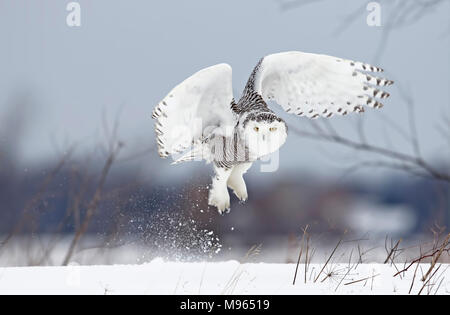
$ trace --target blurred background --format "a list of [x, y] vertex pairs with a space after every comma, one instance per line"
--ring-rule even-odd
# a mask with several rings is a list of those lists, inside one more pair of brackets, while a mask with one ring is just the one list
[[[0, 1], [0, 266], [117, 263], [142, 263], [157, 257], [182, 260], [241, 259], [252, 245], [262, 244], [259, 260], [274, 262], [294, 262], [305, 234], [315, 245], [318, 260], [342, 238], [349, 245], [380, 253], [368, 259], [378, 260], [401, 239], [405, 249], [418, 250], [417, 244], [438, 238], [450, 223], [450, 139], [449, 76], [450, 0], [411, 1], [403, 0], [370, 2], [357, 0], [337, 1], [262, 0], [244, 1], [159, 1], [79, 0], [80, 26], [70, 26], [67, 19], [74, 9], [67, 10], [68, 1]], [[363, 114], [312, 121], [276, 111], [288, 121], [290, 133], [287, 141], [280, 151], [280, 164], [277, 172], [263, 173], [258, 162], [245, 175], [250, 199], [240, 205], [232, 195], [232, 213], [222, 216], [207, 206], [207, 191], [213, 169], [199, 162], [170, 166], [170, 160], [161, 160], [155, 150], [154, 127], [151, 115], [153, 108], [175, 85], [202, 68], [225, 61], [233, 67], [233, 89], [237, 99], [253, 67], [263, 55], [290, 50], [321, 53], [378, 65], [386, 70], [383, 75], [396, 82], [382, 110], [368, 110]], [[379, 26], [367, 21], [373, 14], [379, 14]]]

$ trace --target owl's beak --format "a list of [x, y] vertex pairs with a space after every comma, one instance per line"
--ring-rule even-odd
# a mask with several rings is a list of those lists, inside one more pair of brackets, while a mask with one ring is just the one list
[[265, 135], [262, 135], [262, 140], [265, 141]]

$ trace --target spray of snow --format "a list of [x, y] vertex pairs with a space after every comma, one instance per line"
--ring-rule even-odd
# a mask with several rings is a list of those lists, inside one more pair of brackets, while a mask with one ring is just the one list
[[[133, 218], [127, 224], [128, 235], [133, 237], [137, 243], [141, 243], [146, 248], [143, 252], [142, 261], [148, 261], [156, 256], [174, 260], [189, 261], [202, 260], [213, 257], [221, 251], [222, 246], [219, 238], [214, 230], [214, 224], [210, 211], [202, 206], [204, 202], [202, 192], [207, 187], [201, 187], [195, 192], [185, 189], [183, 191], [167, 189], [162, 192], [157, 192], [151, 197], [141, 195], [132, 197]], [[199, 216], [210, 216], [210, 220], [199, 220]], [[191, 207], [185, 207], [187, 202]]]

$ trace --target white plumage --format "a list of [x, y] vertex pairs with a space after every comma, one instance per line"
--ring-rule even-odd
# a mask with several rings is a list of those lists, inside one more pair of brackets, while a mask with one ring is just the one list
[[[314, 118], [319, 116], [330, 117], [334, 114], [344, 114], [362, 110], [363, 105], [380, 106], [373, 101], [374, 93], [377, 89], [371, 86], [371, 83], [377, 85], [377, 78], [367, 75], [363, 71], [379, 72], [383, 70], [370, 65], [325, 55], [297, 52], [287, 52], [270, 55], [264, 58], [255, 78], [255, 90], [266, 99], [272, 99], [282, 106], [285, 111], [299, 115], [304, 115], [310, 118]], [[388, 85], [394, 82], [378, 78], [378, 85]], [[386, 93], [377, 95], [383, 98], [390, 95]]]
[[382, 72], [382, 69], [367, 64], [325, 55], [297, 52], [284, 52], [266, 56], [260, 60], [250, 77], [239, 102], [234, 102], [232, 90], [232, 68], [226, 64], [219, 64], [199, 71], [175, 87], [154, 109], [153, 116], [156, 120], [155, 128], [159, 155], [165, 157], [179, 153], [185, 153], [175, 162], [182, 162], [197, 159], [203, 159], [214, 163], [215, 175], [209, 198], [209, 204], [217, 207], [220, 213], [229, 209], [230, 204], [227, 186], [233, 189], [237, 197], [242, 200], [247, 199], [247, 192], [242, 176], [256, 159], [275, 151], [286, 141], [287, 127], [284, 121], [273, 113], [265, 102], [269, 100], [275, 100], [286, 112], [310, 118], [329, 117], [336, 114], [343, 115], [353, 112], [363, 112], [365, 106], [377, 108], [384, 106], [379, 100], [390, 96], [387, 92], [381, 91], [378, 87], [390, 85], [394, 82], [373, 76], [369, 72]]
[[202, 137], [203, 131], [195, 122], [201, 120], [205, 128], [209, 126], [233, 125], [234, 119], [230, 106], [233, 97], [232, 88], [232, 68], [227, 64], [219, 64], [201, 70], [185, 80], [174, 88], [155, 108], [153, 112], [153, 117], [157, 119], [156, 130], [159, 153], [161, 157], [165, 157], [170, 154], [179, 153], [185, 150], [192, 145], [192, 142], [198, 140]]

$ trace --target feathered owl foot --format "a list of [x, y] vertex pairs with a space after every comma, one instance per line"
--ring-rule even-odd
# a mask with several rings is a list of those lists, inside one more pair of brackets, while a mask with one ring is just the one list
[[233, 189], [233, 191], [234, 195], [238, 198], [240, 203], [245, 203], [247, 201], [248, 197], [248, 195], [246, 189], [244, 190], [239, 190]]
[[214, 190], [210, 190], [208, 201], [208, 205], [216, 207], [220, 215], [221, 214], [222, 215], [230, 212], [230, 198], [228, 192], [219, 192]]
[[229, 188], [233, 190], [234, 195], [240, 200], [240, 203], [244, 203], [248, 198], [248, 195], [246, 185], [244, 179], [243, 180], [243, 175], [250, 166], [252, 164], [248, 164], [244, 165], [236, 166], [228, 180], [227, 184]]

